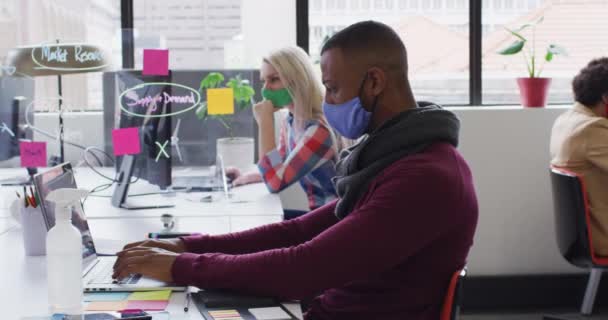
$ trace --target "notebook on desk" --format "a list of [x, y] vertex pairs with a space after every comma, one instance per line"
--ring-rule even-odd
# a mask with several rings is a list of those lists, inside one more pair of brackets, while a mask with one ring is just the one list
[[192, 294], [192, 300], [196, 305], [198, 309], [206, 320], [284, 320], [298, 319], [275, 298], [259, 296], [247, 295], [225, 290], [203, 290]]

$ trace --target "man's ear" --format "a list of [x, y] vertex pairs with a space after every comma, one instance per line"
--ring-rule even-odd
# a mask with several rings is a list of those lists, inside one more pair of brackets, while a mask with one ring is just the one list
[[386, 87], [387, 83], [387, 77], [385, 71], [380, 68], [376, 67], [371, 67], [373, 68], [368, 69], [368, 80], [372, 86], [372, 94], [375, 96], [379, 95]]

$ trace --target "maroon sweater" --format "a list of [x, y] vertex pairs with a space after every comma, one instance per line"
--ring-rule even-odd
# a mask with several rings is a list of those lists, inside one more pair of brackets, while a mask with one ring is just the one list
[[471, 173], [465, 161], [454, 147], [446, 143], [436, 143], [422, 153], [404, 157], [385, 169], [370, 183], [369, 188], [346, 218], [339, 220], [334, 215], [335, 201], [297, 219], [263, 226], [247, 231], [217, 236], [204, 235], [183, 238], [188, 252], [180, 255], [175, 261], [172, 271], [174, 280], [180, 285], [193, 285], [203, 288], [228, 288], [256, 294], [277, 296], [287, 299], [302, 299], [316, 296], [304, 319], [438, 319], [441, 306], [451, 274], [465, 265], [468, 252], [472, 244], [478, 216], [478, 208]]

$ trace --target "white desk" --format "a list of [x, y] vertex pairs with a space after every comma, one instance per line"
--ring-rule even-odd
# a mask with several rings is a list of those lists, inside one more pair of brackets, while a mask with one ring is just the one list
[[[97, 246], [107, 248], [108, 242], [116, 248], [126, 243], [144, 238], [147, 232], [161, 231], [162, 225], [159, 216], [164, 213], [171, 213], [175, 218], [177, 231], [193, 231], [212, 234], [219, 234], [243, 230], [269, 223], [281, 221], [283, 213], [278, 195], [270, 194], [262, 183], [232, 189], [234, 196], [230, 199], [220, 199], [211, 203], [193, 202], [193, 198], [202, 197], [202, 193], [179, 193], [173, 198], [154, 196], [136, 197], [145, 201], [168, 200], [175, 204], [176, 208], [152, 210], [125, 210], [112, 207], [109, 198], [100, 198], [90, 197], [85, 204], [85, 210], [93, 236]], [[16, 319], [27, 316], [39, 316], [47, 314], [48, 305], [45, 257], [27, 257], [24, 253], [21, 230], [8, 211], [9, 204], [15, 199], [15, 191], [20, 187], [0, 187], [0, 307], [3, 319]], [[203, 319], [194, 306], [187, 314], [183, 312], [184, 293], [173, 293], [167, 312], [171, 312], [171, 319]], [[88, 168], [75, 168], [75, 176], [79, 187], [90, 189], [105, 182]], [[0, 169], [0, 179], [24, 173], [24, 169]], [[299, 314], [295, 305], [288, 305], [294, 314]], [[109, 242], [102, 239], [113, 239], [119, 241]], [[113, 169], [104, 168], [109, 175]], [[137, 193], [137, 186], [133, 188]]]
[[[48, 311], [47, 282], [46, 275], [46, 257], [31, 257], [25, 256], [22, 241], [22, 236], [20, 227], [14, 227], [0, 236], [0, 282], [0, 310], [2, 310], [2, 319], [20, 319], [21, 317], [40, 316], [46, 315]], [[187, 319], [198, 320], [203, 319], [193, 303], [189, 312], [183, 312], [185, 294], [181, 291], [172, 294], [167, 311], [171, 312], [171, 320], [178, 319]], [[290, 311], [301, 318], [298, 304], [284, 304]]]
[[[173, 231], [192, 232], [199, 232], [213, 234], [219, 234], [244, 230], [260, 225], [282, 221], [283, 211], [279, 196], [275, 194], [270, 194], [264, 185], [259, 183], [231, 189], [232, 196], [229, 200], [225, 198], [221, 192], [215, 193], [212, 202], [199, 202], [201, 198], [209, 193], [189, 193], [177, 192], [172, 198], [164, 195], [153, 195], [129, 198], [127, 201], [150, 204], [175, 204], [174, 208], [163, 209], [129, 210], [122, 209], [111, 206], [109, 196], [113, 193], [111, 188], [87, 199], [84, 206], [94, 237], [103, 238], [112, 238], [115, 231], [128, 231], [126, 241], [134, 241], [140, 239], [148, 232], [157, 232], [162, 230], [163, 226], [160, 220], [161, 215], [167, 213], [173, 215], [176, 225]], [[90, 190], [97, 186], [108, 182], [87, 167], [74, 168], [75, 176], [78, 187]], [[10, 187], [2, 186], [0, 190], [0, 218], [9, 217], [8, 208], [11, 202], [16, 198], [15, 191], [21, 191], [20, 187]], [[141, 180], [130, 187], [129, 194], [134, 194], [150, 191], [156, 188]], [[25, 169], [0, 169], [0, 179], [24, 174]], [[109, 176], [113, 175], [113, 168], [99, 168], [101, 172]], [[186, 173], [198, 173], [200, 170]], [[185, 174], [177, 170], [176, 174]], [[0, 234], [3, 228], [0, 224]]]

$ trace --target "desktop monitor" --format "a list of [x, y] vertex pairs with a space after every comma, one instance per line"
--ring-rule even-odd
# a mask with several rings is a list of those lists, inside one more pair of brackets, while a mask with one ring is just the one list
[[[122, 71], [116, 73], [116, 86], [118, 109], [118, 119], [116, 128], [138, 127], [140, 134], [141, 153], [135, 155], [133, 175], [145, 180], [164, 189], [171, 185], [171, 120], [172, 101], [166, 97], [171, 96], [172, 86], [168, 85], [171, 81], [171, 76], [143, 76], [140, 71]], [[120, 172], [122, 157], [118, 157], [116, 163], [116, 169]]]

